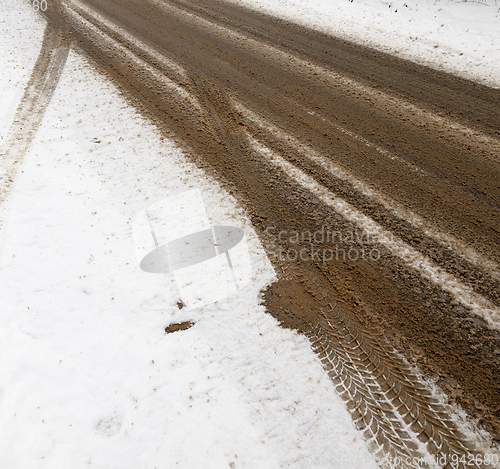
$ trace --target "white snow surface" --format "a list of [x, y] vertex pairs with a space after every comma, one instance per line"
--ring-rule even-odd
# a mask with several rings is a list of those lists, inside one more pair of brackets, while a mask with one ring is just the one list
[[234, 3], [242, 5], [360, 44], [368, 46], [435, 69], [445, 71], [496, 88], [500, 88], [500, 0], [352, 0], [266, 0], [229, 0]]
[[[275, 276], [246, 215], [226, 192], [193, 165], [173, 142], [162, 138], [155, 128], [136, 113], [114, 86], [101, 77], [85, 59], [71, 51], [63, 76], [36, 138], [19, 171], [9, 203], [8, 215], [0, 240], [0, 465], [1, 469], [57, 468], [279, 468], [376, 468], [376, 464], [306, 338], [280, 327], [259, 302], [259, 292]], [[177, 309], [178, 292], [169, 276], [144, 273], [139, 267], [132, 232], [132, 219], [152, 203], [193, 188], [200, 190], [211, 222], [241, 227], [245, 232], [252, 262], [252, 282], [237, 294], [216, 303], [192, 310]], [[0, 89], [23, 89], [39, 50], [44, 24], [24, 3], [0, 14]], [[186, 331], [165, 334], [164, 327], [188, 319], [196, 324]]]

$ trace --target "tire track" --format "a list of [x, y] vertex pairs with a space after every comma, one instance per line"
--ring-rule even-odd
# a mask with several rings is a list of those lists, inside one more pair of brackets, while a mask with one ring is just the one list
[[[236, 102], [235, 107], [239, 111], [253, 136], [265, 146], [286, 157], [289, 162], [296, 165], [302, 170], [314, 177], [322, 173], [328, 188], [390, 231], [394, 232], [407, 243], [425, 255], [439, 252], [439, 256], [432, 256], [432, 260], [453, 275], [500, 307], [500, 270], [498, 264], [485, 257], [453, 236], [443, 232], [413, 212], [406, 209], [365, 182], [361, 181], [329, 158], [321, 154], [309, 145], [304, 144], [266, 120]], [[495, 288], [484, 289], [487, 284]], [[464, 272], [470, 274], [465, 277]]]
[[[463, 122], [467, 128], [475, 128], [499, 139], [500, 131], [497, 124], [499, 117], [499, 93], [492, 93], [484, 86], [400, 59], [385, 53], [377, 52], [347, 41], [322, 33], [230, 3], [207, 0], [169, 0], [169, 3], [198, 16], [202, 16], [212, 22], [248, 36], [262, 43], [294, 54], [302, 59], [336, 71], [342, 75], [393, 96], [401, 98], [406, 102], [428, 110], [435, 115], [452, 117], [455, 122]], [[422, 93], [424, 87], [430, 92]]]
[[[21, 165], [40, 126], [45, 112], [53, 95], [63, 71], [71, 45], [66, 39], [63, 29], [55, 28], [51, 24], [47, 24], [39, 56], [36, 62], [30, 78], [14, 117], [13, 123], [7, 134], [5, 144], [0, 150], [0, 206], [5, 212], [5, 205], [13, 187], [17, 171]], [[0, 217], [0, 229], [4, 221]]]
[[361, 333], [355, 323], [334, 310], [327, 315], [323, 313], [323, 321], [311, 326], [310, 337], [313, 345], [338, 392], [345, 402], [357, 427], [363, 434], [370, 448], [382, 461], [389, 454], [394, 461], [398, 457], [401, 462], [397, 467], [415, 468], [418, 460], [421, 467], [436, 467], [435, 458], [460, 459], [461, 455], [480, 454], [459, 430], [444, 407], [402, 362], [398, 363], [395, 356], [389, 352], [365, 330]]
[[[319, 311], [319, 320], [304, 327], [305, 332], [340, 396], [344, 400], [356, 426], [383, 468], [472, 467], [495, 467], [488, 464], [463, 464], [459, 461], [465, 456], [479, 457], [484, 454], [478, 441], [471, 437], [470, 432], [466, 437], [460, 426], [450, 415], [444, 404], [405, 361], [398, 357], [378, 330], [369, 330], [362, 326], [353, 314], [332, 300], [329, 290], [322, 279], [293, 265], [281, 266], [282, 278], [299, 285], [313, 296], [315, 306]], [[435, 461], [456, 461], [455, 465], [440, 465]]]
[[289, 176], [305, 186], [305, 188], [319, 198], [323, 203], [339, 213], [346, 219], [356, 225], [374, 239], [385, 246], [409, 268], [415, 270], [423, 277], [434, 283], [440, 288], [448, 293], [456, 300], [487, 321], [492, 328], [500, 329], [500, 309], [481, 296], [476, 294], [438, 266], [434, 265], [430, 260], [404, 243], [390, 232], [385, 230], [371, 219], [342, 199], [333, 194], [307, 174], [254, 140], [253, 145], [254, 149], [272, 162], [275, 167], [286, 172]]

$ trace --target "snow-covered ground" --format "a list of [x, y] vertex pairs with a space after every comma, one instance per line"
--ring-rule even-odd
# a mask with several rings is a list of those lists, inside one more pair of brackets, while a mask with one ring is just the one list
[[[0, 242], [0, 468], [215, 468], [373, 468], [377, 467], [306, 339], [279, 327], [259, 303], [259, 292], [275, 275], [246, 216], [217, 184], [193, 166], [172, 142], [161, 138], [156, 129], [130, 108], [119, 92], [73, 51], [39, 132], [17, 176]], [[237, 294], [202, 308], [178, 309], [179, 292], [170, 276], [144, 273], [139, 267], [132, 227], [136, 215], [155, 202], [192, 189], [199, 189], [211, 222], [241, 227], [246, 233], [252, 265], [252, 282]], [[22, 2], [13, 10], [3, 11], [0, 21], [0, 89], [10, 92], [25, 86], [40, 46], [45, 23]], [[164, 327], [188, 319], [196, 324], [187, 330], [166, 335]]]
[[492, 87], [500, 88], [500, 0], [351, 0], [278, 0], [230, 0], [235, 3], [253, 8], [361, 44], [440, 70], [447, 71]]

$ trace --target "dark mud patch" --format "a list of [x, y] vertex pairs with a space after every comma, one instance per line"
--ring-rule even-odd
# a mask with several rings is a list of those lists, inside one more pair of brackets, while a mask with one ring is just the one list
[[172, 324], [169, 326], [165, 328], [165, 333], [168, 333], [167, 334], [186, 330], [190, 328], [195, 325], [195, 323], [190, 321], [184, 321], [186, 322]]

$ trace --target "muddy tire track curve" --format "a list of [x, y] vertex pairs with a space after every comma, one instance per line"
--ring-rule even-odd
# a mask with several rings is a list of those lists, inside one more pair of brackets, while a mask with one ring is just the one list
[[[284, 325], [309, 335], [326, 367], [375, 452], [403, 456], [481, 454], [479, 442], [468, 441], [444, 407], [411, 368], [415, 365], [426, 375], [439, 379], [438, 384], [497, 438], [500, 427], [500, 339], [496, 323], [500, 304], [497, 245], [500, 240], [497, 223], [500, 197], [497, 129], [494, 123], [500, 101], [498, 92], [417, 66], [347, 43], [221, 2], [88, 0], [61, 2], [60, 14], [73, 40], [119, 87], [133, 104], [179, 142], [197, 164], [220, 180], [246, 209], [281, 277], [263, 294], [268, 311]], [[343, 236], [333, 246], [341, 252], [377, 248], [377, 259], [341, 257], [327, 260], [311, 256], [309, 239], [292, 239], [290, 233], [318, 233], [325, 228], [344, 235], [367, 231], [366, 220], [395, 235], [396, 242]], [[412, 77], [407, 87], [401, 78], [395, 91], [382, 83], [384, 75], [391, 84], [394, 74]], [[342, 202], [342, 210], [326, 201], [312, 185]], [[311, 246], [318, 250], [332, 246], [322, 239]], [[420, 275], [427, 265], [440, 275]], [[278, 154], [282, 165], [277, 165], [270, 153]], [[410, 251], [418, 263], [400, 254]], [[399, 358], [392, 350], [403, 352], [406, 361]], [[346, 63], [356, 64], [346, 72]]]
[[[17, 171], [30, 147], [53, 95], [63, 71], [70, 48], [70, 45], [63, 30], [55, 22], [46, 26], [41, 49], [30, 78], [14, 117], [12, 125], [8, 132], [5, 143], [0, 150], [0, 206], [4, 211], [7, 199], [12, 189]], [[3, 222], [0, 217], [0, 229]]]

